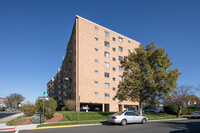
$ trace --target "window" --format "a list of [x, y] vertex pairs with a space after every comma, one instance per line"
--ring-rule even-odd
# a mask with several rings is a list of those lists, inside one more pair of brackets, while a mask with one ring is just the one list
[[100, 93], [96, 92], [95, 91], [95, 95], [98, 95]]
[[109, 98], [109, 93], [105, 93], [105, 98]]
[[128, 116], [139, 116], [135, 113], [131, 112], [126, 112], [125, 115]]
[[112, 60], [115, 61], [117, 59], [113, 57]]
[[119, 70], [122, 71], [123, 70], [121, 66], [119, 66]]
[[97, 30], [98, 30], [98, 27], [97, 26], [93, 27]]
[[104, 32], [106, 37], [109, 37], [109, 32], [106, 31]]
[[107, 78], [109, 78], [109, 73], [105, 72], [104, 76]]
[[114, 82], [116, 79], [115, 77], [112, 78]]
[[95, 37], [95, 40], [98, 41], [98, 39], [99, 38]]
[[95, 70], [95, 73], [98, 73], [98, 70]]
[[104, 65], [106, 68], [110, 68], [109, 67], [110, 64], [108, 62], [105, 62]]
[[113, 37], [113, 41], [116, 41], [116, 39], [117, 38]]
[[97, 47], [96, 49], [95, 47], [95, 51], [98, 51]]
[[116, 49], [114, 48], [111, 49], [114, 51], [116, 51]]
[[129, 43], [130, 43], [129, 39], [128, 42]]
[[123, 38], [119, 37], [119, 42], [123, 43], [121, 42], [123, 42]]
[[104, 52], [105, 57], [109, 57], [109, 53], [108, 52]]
[[119, 80], [122, 81], [122, 77], [123, 76], [119, 75]]
[[119, 47], [119, 51], [122, 52], [123, 52], [123, 48], [121, 47]]
[[95, 84], [98, 84], [98, 81], [95, 81]]
[[95, 59], [95, 62], [98, 62], [98, 59]]
[[113, 69], [114, 72], [116, 70], [114, 66]]
[[119, 57], [119, 61], [121, 61], [123, 59], [120, 55]]
[[110, 47], [109, 42], [105, 41], [104, 45], [107, 47], [109, 47], [109, 45]]
[[113, 91], [117, 90], [115, 89], [117, 88], [113, 87]]
[[113, 98], [113, 101], [115, 101], [115, 98]]
[[109, 83], [105, 83], [105, 88], [110, 88], [110, 84]]
[[129, 53], [132, 51], [128, 50], [128, 54]]

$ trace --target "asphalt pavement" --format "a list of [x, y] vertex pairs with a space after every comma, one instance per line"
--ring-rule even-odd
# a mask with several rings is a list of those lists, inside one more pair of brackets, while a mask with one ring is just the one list
[[17, 131], [0, 131], [0, 133], [15, 133]]
[[89, 126], [75, 127], [59, 128], [47, 129], [31, 130], [27, 130], [19, 131], [19, 133], [105, 133], [103, 132], [112, 133], [200, 133], [200, 119], [190, 119], [188, 120], [184, 120], [168, 121], [156, 122], [152, 122], [145, 124], [129, 124], [125, 126], [117, 125], [107, 125]]
[[20, 112], [0, 112], [0, 119], [13, 115], [17, 114], [18, 113]]
[[3, 126], [1, 124], [5, 124], [6, 122], [11, 120], [21, 115], [20, 114], [19, 112], [0, 112], [0, 128], [1, 127]]

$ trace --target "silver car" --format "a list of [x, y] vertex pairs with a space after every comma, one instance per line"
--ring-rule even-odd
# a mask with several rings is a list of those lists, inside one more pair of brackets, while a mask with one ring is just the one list
[[194, 111], [191, 116], [192, 118], [196, 118], [200, 117], [200, 111]]
[[139, 116], [139, 115], [133, 112], [119, 112], [117, 113], [116, 113], [112, 115], [108, 116], [107, 121], [107, 122], [111, 123], [115, 123], [120, 124], [123, 126], [124, 126], [128, 123], [139, 123], [146, 124], [144, 123], [148, 122], [148, 118], [143, 116]]

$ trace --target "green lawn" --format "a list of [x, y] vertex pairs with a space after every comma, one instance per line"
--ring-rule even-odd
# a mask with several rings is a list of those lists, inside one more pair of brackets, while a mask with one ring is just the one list
[[[79, 119], [80, 121], [89, 120], [106, 120], [107, 116], [110, 115], [115, 114], [112, 112], [80, 112], [79, 115]], [[173, 119], [177, 118], [176, 115], [172, 115], [164, 113], [143, 113], [143, 116], [146, 116], [149, 120], [153, 120], [168, 119]], [[76, 121], [78, 120], [77, 115], [79, 113], [75, 112], [63, 111], [59, 111], [56, 113], [62, 113], [63, 115], [63, 119], [60, 121]]]
[[[107, 112], [79, 112], [79, 119], [80, 121], [85, 120], [106, 120], [106, 119], [108, 115], [112, 115], [114, 113], [112, 112], [113, 113]], [[78, 112], [63, 111], [59, 111], [56, 113], [62, 113], [63, 115], [63, 119], [60, 121], [77, 121], [78, 119]]]
[[176, 119], [177, 118], [176, 115], [172, 115], [164, 113], [143, 113], [143, 116], [145, 116], [150, 120], [155, 120], [168, 119]]

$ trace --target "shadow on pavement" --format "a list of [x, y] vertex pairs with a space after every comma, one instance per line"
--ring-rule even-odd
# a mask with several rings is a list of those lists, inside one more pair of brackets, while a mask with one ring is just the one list
[[166, 125], [174, 129], [175, 129], [175, 130], [168, 132], [171, 133], [200, 133], [200, 120], [191, 120], [193, 121], [187, 120], [189, 121], [182, 121], [176, 122], [178, 121], [174, 122], [164, 122]]
[[[106, 122], [102, 122], [100, 123], [104, 126], [123, 126], [120, 124], [112, 123]], [[141, 123], [127, 123], [127, 125], [134, 125], [139, 124]]]

